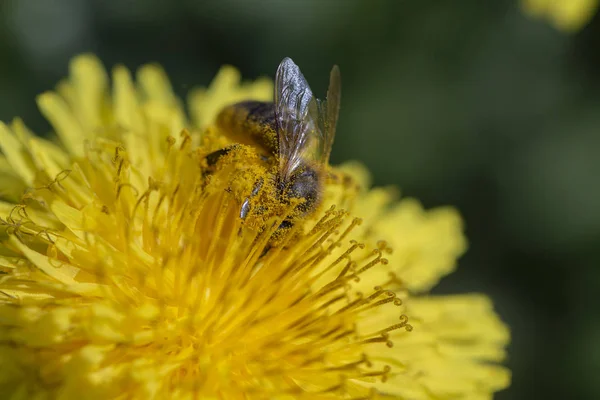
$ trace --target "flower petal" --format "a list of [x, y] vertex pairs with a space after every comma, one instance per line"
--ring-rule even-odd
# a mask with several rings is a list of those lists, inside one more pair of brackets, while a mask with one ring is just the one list
[[101, 62], [95, 56], [88, 54], [75, 57], [70, 64], [70, 77], [76, 98], [75, 102], [70, 104], [82, 127], [88, 132], [92, 132], [102, 127], [104, 124], [105, 115], [107, 110], [107, 90], [108, 78], [105, 70]]
[[237, 69], [230, 66], [224, 66], [219, 71], [207, 89], [196, 89], [191, 92], [188, 98], [190, 112], [195, 126], [202, 130], [206, 128], [214, 122], [219, 111], [225, 106], [239, 101], [246, 100], [272, 101], [273, 93], [273, 83], [268, 79], [259, 79], [251, 83], [241, 83], [241, 76]]
[[117, 66], [113, 72], [113, 96], [114, 100], [113, 107], [113, 111], [116, 121], [121, 127], [127, 131], [141, 132], [144, 128], [144, 124], [141, 110], [138, 102], [137, 95], [129, 70], [122, 66]]
[[[402, 355], [399, 359], [409, 368], [405, 374], [398, 374], [390, 378], [393, 394], [416, 399], [445, 398], [469, 399], [474, 398], [487, 398], [490, 393], [507, 387], [510, 382], [510, 373], [503, 368], [490, 363], [503, 360], [505, 356], [504, 348], [509, 340], [509, 331], [494, 313], [490, 300], [483, 295], [461, 295], [457, 296], [437, 296], [412, 298], [408, 301], [406, 312], [411, 316], [412, 332], [398, 331], [391, 335], [396, 351]], [[389, 355], [382, 351], [381, 357], [385, 358]]]
[[38, 96], [37, 100], [38, 106], [45, 117], [49, 120], [60, 139], [70, 153], [77, 156], [82, 156], [85, 142], [87, 135], [77, 119], [72, 113], [66, 101], [61, 97], [55, 93], [51, 92], [47, 92]]
[[26, 150], [22, 144], [14, 135], [8, 127], [4, 123], [0, 122], [0, 148], [6, 157], [6, 161], [10, 164], [14, 172], [18, 174], [27, 186], [33, 186], [36, 174], [36, 172], [31, 161], [26, 154]]
[[441, 277], [453, 271], [456, 266], [457, 258], [466, 251], [467, 245], [463, 232], [462, 219], [455, 209], [448, 206], [426, 211], [416, 199], [405, 199], [394, 205], [391, 210], [380, 217], [373, 227], [373, 235], [378, 235], [384, 238], [389, 238], [389, 243], [394, 253], [388, 256], [391, 264], [397, 266], [395, 270], [409, 289], [416, 292], [421, 292], [427, 290], [437, 283]]
[[10, 236], [10, 243], [16, 248], [24, 254], [26, 258], [30, 261], [38, 268], [46, 274], [59, 282], [66, 284], [75, 284], [76, 282], [73, 278], [77, 275], [79, 269], [63, 262], [57, 261], [58, 266], [53, 265], [48, 257], [41, 254], [31, 249], [25, 245], [18, 239], [14, 236]]

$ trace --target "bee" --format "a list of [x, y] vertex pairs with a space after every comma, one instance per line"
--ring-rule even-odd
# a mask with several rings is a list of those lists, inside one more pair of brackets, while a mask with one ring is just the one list
[[[341, 85], [340, 71], [337, 65], [332, 68], [326, 100], [317, 99], [313, 94], [305, 78], [296, 64], [289, 58], [284, 58], [276, 71], [273, 102], [251, 101], [243, 101], [226, 107], [218, 114], [216, 122], [219, 130], [235, 143], [254, 146], [263, 155], [263, 159], [275, 164], [272, 177], [276, 193], [277, 200], [287, 203], [295, 199], [300, 200], [295, 214], [306, 215], [314, 211], [320, 203], [323, 184], [337, 125], [340, 105]], [[243, 201], [240, 211], [240, 218], [245, 219], [251, 208], [250, 199], [258, 194], [264, 182], [259, 180], [248, 198]], [[209, 164], [217, 162], [219, 158], [231, 151], [233, 146], [212, 153], [206, 158]], [[287, 218], [280, 227], [291, 227], [292, 221]]]

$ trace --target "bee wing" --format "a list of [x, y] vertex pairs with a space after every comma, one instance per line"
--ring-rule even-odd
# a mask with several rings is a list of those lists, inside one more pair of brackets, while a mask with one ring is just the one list
[[329, 86], [326, 101], [317, 101], [318, 105], [318, 123], [321, 136], [320, 161], [324, 164], [328, 163], [335, 135], [339, 113], [341, 94], [341, 79], [339, 67], [336, 65], [331, 69]]
[[278, 134], [280, 172], [284, 178], [289, 177], [290, 173], [299, 167], [302, 163], [304, 149], [309, 146], [311, 132], [316, 129], [316, 122], [313, 118], [317, 113], [317, 105], [309, 86], [299, 68], [291, 59], [286, 57], [279, 65], [275, 79], [275, 110]]
[[275, 109], [279, 141], [280, 174], [285, 179], [305, 161], [315, 161], [322, 165], [328, 162], [337, 122], [339, 110], [341, 83], [339, 69], [336, 65], [331, 71], [329, 88], [326, 101], [321, 101], [315, 98], [306, 80], [297, 65], [289, 58], [285, 58], [278, 67], [275, 80]]

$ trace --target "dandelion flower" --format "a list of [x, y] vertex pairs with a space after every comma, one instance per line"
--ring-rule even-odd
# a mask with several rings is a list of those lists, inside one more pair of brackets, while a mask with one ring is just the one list
[[525, 12], [533, 16], [547, 19], [559, 29], [569, 32], [573, 32], [582, 28], [596, 13], [599, 4], [598, 0], [522, 0], [522, 4]]
[[87, 54], [72, 60], [69, 78], [37, 99], [39, 108], [52, 125], [55, 136], [45, 139], [34, 135], [20, 119], [0, 126], [0, 281], [0, 392], [9, 399], [108, 399], [358, 399], [379, 398], [420, 399], [486, 399], [508, 385], [509, 373], [498, 364], [504, 357], [509, 332], [494, 313], [489, 300], [483, 295], [431, 296], [426, 293], [440, 277], [450, 272], [466, 247], [459, 216], [450, 207], [426, 211], [413, 199], [396, 200], [393, 189], [370, 188], [368, 173], [355, 162], [331, 170], [320, 210], [294, 229], [279, 246], [270, 246], [274, 225], [250, 223], [239, 218], [240, 204], [263, 167], [251, 146], [227, 156], [219, 169], [206, 176], [202, 158], [227, 142], [214, 126], [215, 116], [223, 106], [244, 99], [270, 99], [273, 89], [270, 80], [241, 83], [237, 70], [224, 67], [210, 86], [191, 93], [187, 115], [162, 70], [154, 65], [141, 67], [134, 80], [124, 66], [113, 69], [111, 82], [97, 58]]

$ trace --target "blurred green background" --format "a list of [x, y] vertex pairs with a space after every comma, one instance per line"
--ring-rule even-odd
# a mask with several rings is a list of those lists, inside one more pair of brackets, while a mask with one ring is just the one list
[[514, 334], [507, 363], [514, 373], [512, 388], [497, 395], [497, 399], [553, 399], [600, 398], [600, 316], [598, 312], [600, 215], [600, 51], [600, 17], [574, 36], [558, 32], [544, 22], [524, 16], [515, 1], [497, 0], [426, 1], [274, 0], [255, 2], [240, 0], [199, 1], [119, 0], [5, 0], [0, 3], [0, 119], [6, 121], [18, 115], [40, 134], [50, 129], [36, 109], [34, 97], [66, 75], [69, 59], [80, 52], [93, 51], [110, 67], [120, 62], [134, 69], [143, 63], [157, 61], [165, 67], [177, 92], [183, 97], [191, 87], [207, 84], [224, 62], [238, 66], [246, 78], [272, 74], [283, 56], [290, 56], [300, 65], [316, 93], [325, 93], [329, 70], [334, 63], [340, 64], [343, 80], [342, 114], [332, 160], [362, 159], [374, 173], [376, 184], [399, 184], [404, 195], [420, 198], [427, 207], [449, 204], [457, 206], [464, 216], [471, 247], [456, 273], [444, 279], [436, 293], [483, 291], [489, 294]]

